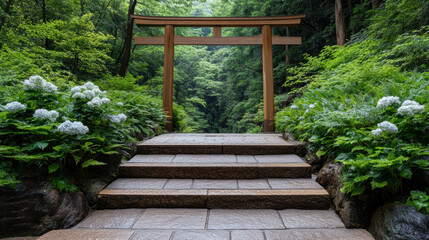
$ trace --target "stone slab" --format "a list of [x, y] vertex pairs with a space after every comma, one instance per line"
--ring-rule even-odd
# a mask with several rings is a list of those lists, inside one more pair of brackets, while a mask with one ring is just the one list
[[306, 210], [288, 209], [286, 210], [280, 210], [279, 212], [282, 218], [286, 228], [315, 228], [319, 229], [324, 228], [344, 228], [344, 224], [336, 213], [332, 210]]
[[167, 182], [167, 179], [161, 179], [141, 178], [119, 178], [107, 186], [106, 189], [136, 189], [134, 190], [141, 189], [162, 189]]
[[165, 183], [164, 189], [191, 189], [192, 183], [193, 183], [193, 179], [169, 179], [166, 184]]
[[275, 209], [328, 209], [330, 206], [330, 201], [329, 194], [323, 189], [310, 189], [306, 190], [300, 189], [278, 190], [249, 190], [238, 189], [240, 190], [209, 190], [208, 195], [207, 208], [234, 208], [241, 209], [245, 208], [252, 209], [262, 209], [266, 208]]
[[273, 155], [256, 155], [255, 158], [259, 163], [304, 163], [304, 161], [298, 156], [294, 154], [277, 154]]
[[137, 221], [134, 225], [132, 229], [204, 229], [205, 227], [207, 215], [207, 209], [147, 209]]
[[139, 209], [122, 209], [118, 210], [100, 210], [92, 212], [91, 214], [77, 225], [76, 224], [75, 228], [98, 228], [107, 229], [111, 228], [116, 229], [126, 229], [131, 228], [134, 223], [141, 214], [143, 210]]
[[170, 240], [171, 237], [173, 233], [173, 231], [165, 230], [144, 230], [142, 231], [135, 231], [135, 233], [130, 240]]
[[134, 233], [134, 231], [126, 230], [118, 230], [96, 229], [67, 229], [65, 230], [57, 230], [51, 231], [40, 237], [39, 240], [78, 240], [76, 239], [83, 240], [92, 240], [96, 239], [111, 240], [129, 240]]
[[122, 164], [119, 168], [119, 176], [125, 178], [178, 178], [219, 179], [236, 179], [275, 178], [310, 178], [311, 174], [311, 167], [306, 163], [128, 163], [130, 162]]
[[186, 145], [182, 144], [138, 144], [137, 147], [137, 153], [140, 154], [223, 154], [223, 149], [221, 144], [194, 144], [190, 145], [190, 144]]
[[195, 179], [193, 184], [192, 187], [194, 189], [238, 189], [237, 180], [230, 180], [206, 179]]
[[262, 144], [252, 144], [254, 145], [246, 144], [224, 144], [222, 153], [225, 154], [249, 155], [272, 154], [291, 154], [295, 153], [295, 150], [296, 146], [285, 142], [285, 143]]
[[215, 231], [211, 230], [189, 231], [190, 230], [186, 231], [180, 230], [182, 231], [176, 231], [173, 236], [171, 240], [230, 240], [230, 235], [229, 231]]
[[233, 163], [237, 162], [236, 156], [231, 154], [177, 154], [173, 161], [175, 163]]
[[254, 155], [237, 155], [236, 154], [237, 162], [242, 163], [257, 163], [256, 159], [255, 159]]
[[155, 190], [136, 190], [114, 189], [105, 189], [98, 195], [98, 207], [101, 209], [112, 209], [135, 208], [153, 208], [166, 207], [189, 208], [205, 208], [207, 205], [207, 190]]
[[266, 240], [315, 240], [350, 240], [371, 240], [375, 239], [365, 230], [361, 229], [291, 229], [287, 230], [265, 230]]
[[235, 230], [231, 231], [231, 240], [265, 240], [263, 231], [257, 230]]
[[271, 188], [266, 179], [260, 179], [244, 180], [240, 179], [239, 181], [238, 179], [238, 188], [241, 189], [271, 189]]
[[273, 179], [271, 178], [267, 180], [272, 188], [273, 189], [323, 189], [323, 187], [311, 178], [309, 179]]
[[137, 162], [146, 163], [153, 163], [168, 162], [172, 162], [175, 155], [163, 155], [159, 154], [151, 155], [144, 155], [138, 154], [140, 155], [135, 155], [132, 159], [127, 162], [131, 162], [130, 163], [134, 162], [139, 163]]
[[249, 209], [241, 210], [211, 209], [208, 222], [208, 229], [274, 229], [283, 229], [285, 228], [277, 212], [277, 211], [268, 209], [258, 210]]

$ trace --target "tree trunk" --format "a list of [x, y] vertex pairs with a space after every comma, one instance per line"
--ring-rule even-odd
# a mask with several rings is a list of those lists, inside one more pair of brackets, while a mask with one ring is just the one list
[[[10, 13], [10, 9], [13, 2], [13, 0], [9, 0], [6, 4], [4, 11], [7, 15], [8, 14]], [[5, 17], [1, 17], [0, 20], [0, 31], [1, 29], [4, 24], [6, 20]]]
[[372, 8], [378, 8], [381, 2], [381, 0], [371, 0], [372, 2]]
[[131, 15], [133, 15], [135, 10], [135, 7], [137, 3], [137, 0], [130, 0], [130, 3], [128, 13], [127, 29], [125, 41], [124, 40], [125, 49], [124, 56], [122, 60], [121, 67], [119, 73], [120, 76], [124, 77], [126, 74], [130, 58], [133, 30], [133, 21]]
[[335, 13], [336, 31], [337, 45], [341, 46], [345, 44], [345, 25], [343, 11], [342, 4], [341, 0], [335, 0]]

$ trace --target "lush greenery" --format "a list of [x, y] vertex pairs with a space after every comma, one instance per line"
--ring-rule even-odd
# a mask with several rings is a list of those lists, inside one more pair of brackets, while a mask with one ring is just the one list
[[[107, 164], [101, 160], [106, 154], [117, 154], [119, 148], [127, 148], [125, 143], [133, 141], [138, 134], [153, 135], [156, 123], [162, 123], [162, 113], [160, 103], [152, 102], [146, 97], [121, 91], [103, 92], [91, 82], [69, 89], [58, 91], [56, 86], [37, 76], [33, 76], [18, 86], [4, 87], [1, 92], [1, 100], [8, 103], [1, 107], [0, 118], [0, 158], [2, 159], [0, 171], [0, 185], [8, 185], [12, 186], [21, 179], [26, 177], [39, 178], [49, 177], [54, 186], [61, 190], [76, 190], [73, 180], [74, 173], [82, 168]], [[110, 100], [108, 96], [116, 100]]]
[[413, 204], [420, 210], [426, 209], [429, 201], [424, 191], [426, 186], [404, 186], [405, 181], [412, 178], [415, 171], [429, 170], [429, 74], [427, 70], [429, 55], [429, 5], [427, 1], [387, 0], [382, 8], [372, 11], [368, 28], [352, 36], [352, 40], [344, 47], [325, 47], [318, 57], [307, 56], [307, 62], [288, 71], [295, 75], [287, 80], [284, 86], [295, 87], [291, 94], [298, 95], [291, 106], [278, 113], [276, 119], [277, 130], [295, 133], [296, 137], [309, 143], [309, 147], [320, 157], [328, 161], [334, 160], [344, 164], [342, 179], [344, 185], [342, 191], [352, 196], [378, 189], [383, 189], [385, 194], [406, 194], [410, 187], [421, 191], [412, 191], [408, 203]]

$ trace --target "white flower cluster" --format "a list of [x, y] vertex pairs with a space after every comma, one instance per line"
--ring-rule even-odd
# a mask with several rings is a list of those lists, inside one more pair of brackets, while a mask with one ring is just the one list
[[384, 122], [377, 124], [378, 128], [372, 131], [372, 135], [377, 136], [379, 136], [383, 131], [391, 133], [397, 133], [398, 131], [398, 129], [396, 125], [387, 121], [384, 121]]
[[98, 96], [103, 92], [99, 89], [100, 88], [91, 82], [88, 82], [81, 86], [77, 86], [72, 88], [71, 91], [72, 98], [88, 99], [92, 99], [97, 96]]
[[408, 100], [407, 100], [403, 102], [403, 104], [397, 109], [398, 114], [406, 116], [413, 117], [416, 113], [420, 113], [424, 112], [424, 106], [419, 104], [419, 103], [414, 101]]
[[27, 81], [26, 79], [23, 83], [24, 87], [24, 90], [33, 90], [37, 91], [40, 90], [49, 93], [56, 93], [56, 92], [58, 88], [53, 84], [44, 80], [41, 76], [35, 75], [36, 76], [31, 76]]
[[377, 103], [377, 108], [386, 108], [395, 104], [400, 104], [400, 100], [399, 97], [389, 96], [388, 97], [384, 97], [380, 99]]
[[55, 110], [49, 111], [45, 109], [37, 109], [33, 115], [34, 118], [45, 120], [48, 119], [48, 120], [53, 122], [54, 121], [59, 117], [59, 113], [56, 111]]
[[10, 103], [9, 103], [6, 105], [4, 107], [5, 110], [11, 112], [16, 112], [21, 111], [26, 109], [26, 106], [23, 104], [19, 102], [15, 101]]
[[378, 128], [376, 129], [370, 132], [373, 134], [371, 135], [378, 136], [384, 131], [382, 129]]
[[94, 97], [92, 100], [87, 103], [91, 108], [94, 108], [99, 107], [103, 104], [106, 104], [110, 102], [110, 99], [108, 98], [104, 98]]
[[387, 121], [384, 121], [384, 122], [377, 124], [378, 128], [379, 128], [384, 131], [391, 133], [397, 133], [398, 131], [398, 129], [396, 125]]
[[297, 110], [300, 108], [296, 105], [291, 105], [291, 107], [289, 108]]
[[122, 106], [125, 105], [121, 102], [118, 102], [117, 104], [118, 106]]
[[314, 109], [317, 104], [317, 102], [313, 104], [311, 104], [309, 105], [309, 109]]
[[83, 125], [82, 122], [77, 122], [79, 121], [73, 122], [72, 122], [68, 120], [59, 125], [58, 130], [62, 133], [69, 135], [80, 135], [85, 134], [89, 132], [89, 128], [88, 127]]
[[111, 122], [119, 124], [121, 122], [126, 121], [127, 117], [125, 114], [120, 114], [116, 115], [111, 115], [110, 114], [109, 119]]

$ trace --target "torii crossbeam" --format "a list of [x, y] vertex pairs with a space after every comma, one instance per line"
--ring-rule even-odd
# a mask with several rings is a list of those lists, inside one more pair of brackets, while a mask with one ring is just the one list
[[[263, 82], [264, 104], [264, 132], [274, 132], [274, 94], [273, 71], [273, 60], [272, 45], [298, 45], [302, 44], [301, 37], [281, 37], [272, 35], [272, 27], [298, 27], [305, 15], [286, 16], [278, 17], [242, 17], [238, 18], [234, 17], [157, 17], [133, 15], [132, 17], [137, 26], [148, 26], [165, 27], [165, 35], [154, 37], [134, 37], [134, 43], [137, 45], [164, 45], [164, 74], [163, 97], [163, 108], [167, 116], [168, 122], [166, 128], [168, 131], [172, 131], [173, 97], [174, 46], [175, 45], [262, 45], [263, 65]], [[262, 36], [244, 37], [222, 37], [222, 27], [262, 27]], [[213, 37], [189, 37], [175, 36], [174, 31], [175, 27], [213, 27]]]

